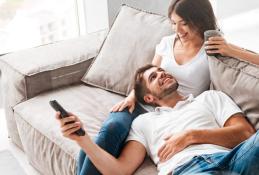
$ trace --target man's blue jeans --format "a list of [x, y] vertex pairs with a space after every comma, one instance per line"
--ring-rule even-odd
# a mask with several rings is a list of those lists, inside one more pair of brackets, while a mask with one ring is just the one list
[[194, 175], [192, 174], [201, 175], [255, 175], [259, 174], [259, 130], [247, 140], [241, 143], [228, 153], [219, 153], [197, 156], [195, 156], [192, 160], [177, 168], [173, 174], [174, 175]]
[[[108, 118], [104, 123], [100, 131], [95, 140], [95, 143], [115, 157], [118, 157], [124, 145], [124, 142], [127, 137], [131, 127], [132, 122], [134, 118], [141, 114], [145, 112], [137, 103], [135, 109], [133, 113], [129, 113], [128, 109], [125, 109], [121, 112], [114, 112], [110, 113]], [[83, 150], [80, 150], [77, 167], [77, 175], [99, 175], [101, 174], [95, 167], [84, 152]]]

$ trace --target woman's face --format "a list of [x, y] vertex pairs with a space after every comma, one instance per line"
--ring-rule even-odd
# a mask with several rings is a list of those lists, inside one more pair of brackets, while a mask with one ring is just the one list
[[196, 30], [190, 27], [191, 26], [179, 16], [174, 12], [171, 15], [171, 20], [173, 29], [179, 37], [182, 43], [183, 42], [190, 41], [196, 39], [200, 36], [199, 35]]

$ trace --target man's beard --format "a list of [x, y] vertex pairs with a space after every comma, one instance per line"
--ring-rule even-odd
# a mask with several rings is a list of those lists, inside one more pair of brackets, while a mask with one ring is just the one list
[[165, 98], [170, 95], [177, 90], [178, 86], [179, 86], [178, 82], [177, 82], [173, 84], [167, 88], [162, 91], [163, 92], [157, 93], [153, 92], [153, 95], [159, 99], [160, 100]]

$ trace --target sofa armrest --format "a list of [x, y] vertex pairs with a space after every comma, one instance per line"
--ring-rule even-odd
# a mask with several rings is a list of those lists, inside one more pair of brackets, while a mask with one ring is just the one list
[[72, 39], [25, 50], [7, 54], [0, 57], [1, 80], [3, 91], [3, 98], [7, 121], [9, 135], [18, 146], [22, 147], [19, 137], [13, 113], [13, 107], [16, 105], [45, 91], [54, 89], [63, 86], [79, 83], [84, 74], [90, 65], [93, 58], [97, 55], [105, 37], [105, 32], [97, 33], [74, 39]]
[[62, 86], [78, 83], [88, 68], [93, 58], [97, 55], [102, 43], [104, 39], [104, 35], [92, 34], [80, 38], [63, 41], [38, 47], [16, 52], [5, 55], [0, 58], [0, 63], [2, 68], [3, 78], [10, 80], [7, 85], [8, 87], [14, 85], [14, 84], [19, 85], [15, 88], [20, 92], [23, 91], [23, 95], [25, 99], [31, 98], [42, 92], [56, 88]]

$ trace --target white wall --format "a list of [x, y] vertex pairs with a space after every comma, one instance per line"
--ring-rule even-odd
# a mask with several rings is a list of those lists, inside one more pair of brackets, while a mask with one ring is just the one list
[[167, 15], [167, 10], [170, 0], [107, 0], [108, 5], [109, 21], [109, 26], [111, 26], [122, 4], [126, 4], [132, 7], [134, 7], [148, 11], [164, 15]]
[[229, 42], [237, 45], [254, 51], [259, 53], [259, 33], [258, 35], [259, 27], [259, 1], [257, 0], [211, 0], [216, 6], [216, 15], [218, 19], [220, 27], [223, 31], [226, 39]]
[[259, 1], [257, 0], [212, 0], [210, 1], [215, 1], [217, 4], [218, 10], [218, 18], [221, 19], [236, 15], [237, 14], [249, 11], [250, 10], [256, 9], [259, 8]]
[[[223, 31], [227, 40], [227, 41], [245, 48], [250, 49], [254, 51], [259, 52], [259, 36], [257, 31], [259, 28], [259, 0], [210, 0], [213, 5], [220, 27]], [[85, 24], [87, 33], [90, 33], [105, 29], [107, 29], [112, 23], [122, 3], [124, 3], [150, 11], [155, 11], [158, 13], [162, 13], [166, 14], [167, 8], [170, 0], [105, 0], [80, 0], [84, 2], [85, 12]]]
[[107, 0], [84, 0], [85, 11], [86, 19], [86, 27], [87, 33], [97, 32], [98, 31], [103, 30], [108, 28], [108, 15]]

